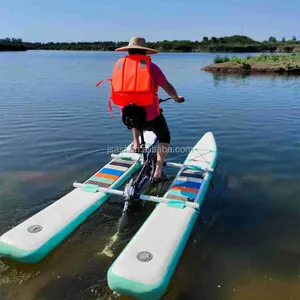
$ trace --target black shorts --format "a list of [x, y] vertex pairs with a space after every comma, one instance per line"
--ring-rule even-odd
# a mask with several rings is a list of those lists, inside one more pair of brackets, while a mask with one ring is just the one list
[[161, 114], [154, 118], [153, 120], [147, 121], [146, 122], [143, 127], [144, 130], [151, 131], [157, 136], [160, 143], [167, 143], [169, 144], [171, 140], [169, 129], [166, 121], [162, 113]]

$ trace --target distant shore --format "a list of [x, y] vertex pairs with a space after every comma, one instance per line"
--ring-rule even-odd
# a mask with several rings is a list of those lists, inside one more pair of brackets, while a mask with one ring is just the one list
[[201, 69], [202, 70], [211, 72], [219, 74], [263, 74], [291, 74], [300, 75], [300, 54], [284, 55], [263, 55], [265, 54], [256, 57], [250, 56], [244, 59], [234, 57], [230, 59], [226, 57], [223, 58], [219, 57], [215, 57], [215, 63], [207, 66]]
[[[148, 42], [147, 46], [155, 49], [161, 52], [191, 52], [218, 53], [231, 52], [231, 53], [284, 52], [288, 53], [295, 52], [300, 52], [300, 42], [294, 37], [290, 40], [277, 41], [275, 37], [270, 37], [268, 41], [256, 41], [246, 36], [234, 35], [235, 36], [219, 37], [210, 37], [212, 38], [203, 37], [202, 41], [180, 40], [174, 40], [170, 41], [166, 40], [154, 42]], [[0, 46], [9, 50], [9, 45], [13, 45], [12, 51], [18, 51], [17, 47], [21, 47], [23, 50], [54, 50], [105, 51], [113, 51], [117, 48], [127, 45], [129, 42], [121, 41], [117, 42], [111, 41], [79, 42], [58, 42], [60, 43], [52, 42], [45, 43], [35, 42], [31, 42], [21, 41], [23, 39], [7, 38], [5, 39], [0, 39]]]
[[27, 51], [27, 48], [23, 45], [6, 44], [0, 44], [0, 52], [9, 51]]

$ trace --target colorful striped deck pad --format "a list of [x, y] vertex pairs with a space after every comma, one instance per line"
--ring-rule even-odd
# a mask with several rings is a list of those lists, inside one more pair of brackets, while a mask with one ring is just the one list
[[186, 170], [182, 172], [181, 175], [182, 176], [193, 178], [202, 178], [203, 173], [198, 171], [188, 170]]
[[183, 170], [183, 172], [179, 175], [166, 195], [167, 198], [177, 200], [190, 201], [194, 201], [198, 193], [200, 188], [203, 181], [203, 173], [199, 171], [191, 170]]
[[87, 184], [91, 184], [107, 188], [111, 186], [131, 167], [135, 164], [135, 161], [125, 160], [119, 159], [115, 159], [106, 165], [100, 170], [86, 181], [85, 183]]
[[181, 178], [185, 178], [181, 176], [179, 180], [178, 178], [174, 183], [173, 186], [184, 187], [199, 189], [201, 185], [201, 183], [199, 182], [184, 180], [182, 180]]
[[108, 184], [112, 184], [115, 180], [110, 179], [102, 177], [96, 176], [89, 178], [93, 181], [98, 182], [103, 182]]
[[109, 174], [113, 175], [120, 176], [124, 173], [124, 171], [118, 170], [113, 169], [108, 167], [102, 169], [101, 172], [102, 173]]
[[110, 165], [109, 167], [112, 169], [118, 170], [125, 171], [129, 168], [125, 167], [123, 167], [115, 165]]

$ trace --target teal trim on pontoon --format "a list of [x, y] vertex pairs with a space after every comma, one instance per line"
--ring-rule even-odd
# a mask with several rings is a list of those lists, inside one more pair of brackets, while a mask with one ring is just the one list
[[110, 196], [103, 194], [100, 199], [87, 209], [60, 231], [55, 235], [51, 238], [39, 248], [33, 251], [29, 251], [14, 247], [0, 242], [0, 257], [2, 253], [7, 257], [23, 263], [34, 263], [39, 261], [44, 258], [47, 254], [63, 241], [66, 237], [88, 217], [107, 200]]
[[[33, 251], [29, 251], [22, 249], [0, 242], [0, 257], [4, 256], [23, 263], [36, 263], [42, 259], [51, 251], [57, 246], [69, 235], [86, 219], [108, 199], [109, 195], [102, 193], [101, 192], [99, 200], [98, 200], [62, 229], [39, 248]], [[117, 182], [111, 186], [116, 189], [120, 187], [128, 178], [130, 176], [140, 168], [141, 164], [138, 162], [130, 168]]]
[[[167, 289], [174, 272], [185, 247], [198, 216], [199, 212], [195, 210], [184, 232], [182, 237], [175, 250], [169, 266], [166, 270], [164, 276], [161, 281], [154, 285], [147, 285], [134, 281], [129, 280], [118, 276], [113, 273], [113, 268], [116, 261], [113, 264], [109, 269], [107, 277], [110, 289], [122, 295], [127, 295], [132, 296], [138, 299], [147, 300], [154, 300], [159, 299], [163, 296]], [[207, 180], [204, 180], [201, 186], [201, 193], [198, 199], [197, 203], [201, 204], [203, 201], [210, 183], [212, 177], [212, 173], [207, 175]], [[218, 159], [217, 146], [216, 147], [216, 153], [215, 158], [211, 165], [215, 167]], [[136, 236], [136, 234], [131, 241], [127, 245], [123, 251], [133, 242]], [[142, 227], [146, 225], [150, 217], [148, 218]], [[159, 205], [163, 204], [158, 204], [156, 210]]]
[[[178, 262], [184, 249], [191, 232], [198, 216], [198, 212], [196, 210], [192, 216], [180, 241], [175, 251], [172, 258], [171, 263], [167, 269], [167, 271], [161, 281], [154, 285], [148, 285], [142, 284], [138, 282], [133, 281], [114, 275], [112, 271], [114, 264], [110, 267], [108, 273], [108, 284], [111, 289], [122, 295], [128, 295], [144, 300], [153, 300], [160, 299], [165, 292], [167, 288], [173, 274], [176, 268]], [[129, 246], [127, 245], [124, 250]], [[123, 287], [120, 289], [119, 287]]]

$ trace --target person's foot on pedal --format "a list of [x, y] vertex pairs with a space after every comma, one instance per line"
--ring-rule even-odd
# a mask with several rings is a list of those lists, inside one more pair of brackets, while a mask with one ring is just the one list
[[153, 183], [159, 183], [164, 181], [163, 178], [155, 178], [155, 176], [152, 180]]
[[160, 177], [157, 177], [154, 173], [153, 179], [152, 177], [152, 182], [154, 183], [158, 183], [168, 181], [169, 179], [168, 177], [161, 172]]

